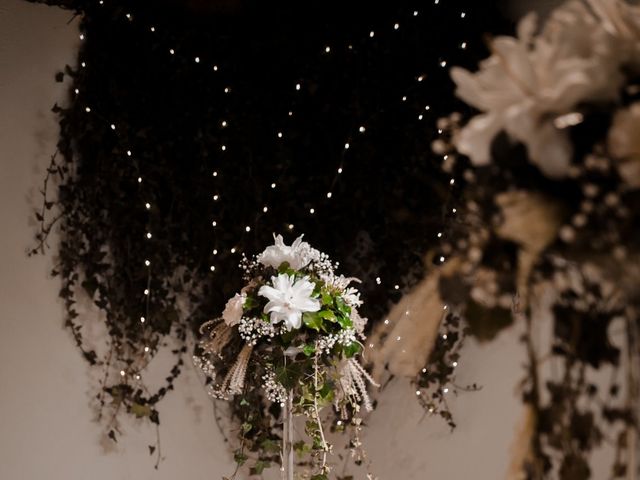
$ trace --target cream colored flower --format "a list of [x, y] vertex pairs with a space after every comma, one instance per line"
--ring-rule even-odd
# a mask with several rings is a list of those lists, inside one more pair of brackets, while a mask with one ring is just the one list
[[247, 297], [245, 293], [235, 294], [235, 296], [228, 300], [222, 315], [224, 322], [230, 327], [235, 325], [239, 323], [242, 317], [243, 311], [243, 307]]
[[640, 102], [636, 102], [629, 107], [625, 109], [620, 110], [615, 113], [608, 135], [607, 143], [609, 152], [620, 176], [627, 185], [634, 189], [640, 187]]
[[541, 33], [536, 37], [537, 17], [532, 13], [519, 22], [517, 38], [501, 36], [491, 42], [492, 55], [480, 63], [480, 69], [475, 74], [460, 68], [452, 68], [451, 75], [457, 86], [457, 95], [466, 102], [484, 112], [471, 120], [453, 140], [459, 152], [469, 156], [474, 165], [487, 165], [491, 159], [490, 147], [495, 136], [502, 131], [526, 146], [531, 161], [550, 177], [563, 177], [567, 172], [572, 154], [572, 147], [566, 131], [556, 127], [553, 119], [574, 112], [580, 103], [608, 101], [616, 98], [624, 80], [619, 68], [620, 60], [616, 53], [612, 40], [597, 17], [581, 1], [569, 3], [553, 12]]

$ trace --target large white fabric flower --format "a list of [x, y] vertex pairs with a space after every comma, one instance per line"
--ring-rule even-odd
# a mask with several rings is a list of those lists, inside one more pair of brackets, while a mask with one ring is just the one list
[[608, 101], [616, 98], [624, 80], [620, 67], [621, 59], [612, 35], [606, 31], [601, 20], [580, 1], [572, 1], [554, 11], [540, 34], [536, 37], [537, 19], [534, 13], [522, 19], [518, 26], [518, 38], [499, 36], [491, 42], [492, 56], [480, 63], [480, 70], [475, 74], [461, 68], [452, 68], [451, 75], [457, 86], [457, 95], [466, 102], [484, 112], [471, 120], [454, 139], [457, 150], [468, 156], [475, 165], [487, 165], [490, 161], [490, 147], [495, 136], [502, 131], [526, 146], [531, 162], [535, 164], [548, 176], [561, 177], [566, 174], [571, 160], [572, 149], [567, 132], [554, 125], [554, 119], [574, 112], [580, 103]]
[[313, 259], [312, 254], [314, 251], [308, 243], [302, 241], [303, 235], [299, 237], [289, 246], [284, 244], [282, 235], [274, 235], [274, 245], [267, 247], [257, 258], [259, 262], [266, 266], [270, 266], [277, 269], [282, 263], [287, 262], [292, 269], [298, 270], [304, 267]]
[[222, 318], [227, 325], [231, 327], [239, 323], [242, 317], [243, 311], [243, 307], [247, 297], [244, 292], [240, 294], [235, 294], [235, 296], [229, 299], [222, 314]]
[[315, 285], [305, 277], [296, 281], [294, 276], [290, 276], [286, 274], [280, 274], [276, 277], [272, 277], [271, 282], [273, 286], [265, 285], [260, 288], [258, 294], [270, 300], [264, 307], [264, 313], [270, 314], [270, 319], [272, 324], [276, 324], [283, 321], [289, 330], [293, 328], [298, 329], [301, 325], [302, 313], [307, 312], [315, 312], [320, 310], [320, 303], [317, 299], [311, 298]]

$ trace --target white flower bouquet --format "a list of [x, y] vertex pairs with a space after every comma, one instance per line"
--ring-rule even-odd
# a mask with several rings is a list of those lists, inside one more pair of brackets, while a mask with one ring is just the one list
[[[260, 410], [265, 400], [275, 413], [284, 412], [285, 426], [282, 437], [284, 443], [283, 468], [292, 470], [291, 457], [292, 441], [288, 435], [292, 416], [300, 414], [307, 417], [306, 431], [311, 443], [296, 443], [298, 451], [309, 453], [316, 461], [316, 479], [321, 480], [328, 471], [326, 457], [331, 448], [325, 437], [320, 414], [321, 408], [332, 405], [340, 418], [339, 424], [352, 424], [362, 402], [367, 411], [372, 408], [366, 384], [374, 381], [356, 359], [362, 350], [366, 320], [357, 313], [361, 303], [359, 292], [351, 284], [358, 280], [335, 274], [335, 266], [326, 255], [313, 248], [299, 237], [289, 247], [278, 234], [274, 243], [251, 261], [245, 259], [241, 265], [245, 273], [246, 286], [228, 301], [221, 318], [206, 323], [201, 330], [204, 334], [199, 353], [194, 360], [208, 378], [208, 391], [213, 397], [239, 400], [239, 408], [251, 411], [250, 401], [260, 402], [253, 410]], [[267, 430], [255, 422], [245, 421], [242, 428], [243, 443], [252, 438], [252, 444], [259, 453], [264, 454], [265, 439], [273, 444], [273, 436], [259, 430]], [[247, 459], [236, 452], [236, 459], [241, 463]]]

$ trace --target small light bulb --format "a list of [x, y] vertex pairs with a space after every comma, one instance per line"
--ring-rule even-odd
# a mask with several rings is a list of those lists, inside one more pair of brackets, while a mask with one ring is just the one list
[[213, 266], [210, 266], [210, 271], [214, 272], [215, 270], [215, 266], [211, 265]]
[[230, 88], [229, 87], [225, 87], [224, 91], [225, 93], [229, 93], [230, 92]]
[[465, 18], [466, 17], [466, 13], [465, 12], [461, 12], [461, 18]]
[[200, 58], [196, 56], [194, 59], [195, 62], [198, 63], [200, 62]]
[[83, 34], [80, 34], [79, 36], [80, 40], [84, 40], [84, 38], [85, 38]]
[[400, 286], [399, 288], [399, 285], [396, 284], [394, 287], [395, 290], [399, 290]]
[[250, 232], [251, 229], [250, 226], [246, 226], [245, 229], [246, 232]]
[[360, 126], [359, 128], [359, 132], [362, 133], [363, 133], [367, 130], [366, 129], [364, 126]]
[[330, 199], [332, 196], [332, 192], [328, 192], [326, 196]]
[[389, 320], [390, 319], [385, 319], [384, 322], [385, 325], [388, 325], [390, 323]]
[[466, 49], [467, 45], [467, 42], [462, 42], [460, 46], [461, 49]]
[[170, 54], [173, 55], [175, 54], [175, 50], [173, 49], [169, 49]]
[[142, 183], [142, 177], [138, 177], [137, 181], [139, 182], [137, 183]]
[[420, 82], [421, 82], [425, 79], [425, 75], [421, 75], [417, 77], [417, 81]]
[[445, 261], [445, 257], [444, 256], [440, 256], [439, 258], [440, 262], [444, 262]]
[[442, 337], [444, 340], [447, 340], [448, 337], [447, 334], [443, 334]]
[[221, 148], [222, 151], [226, 151], [226, 147], [227, 149], [226, 145], [222, 145]]
[[153, 26], [151, 26], [150, 29], [151, 32], [155, 32], [155, 27]]
[[130, 20], [131, 19], [131, 15], [132, 14], [128, 13], [126, 14], [126, 18]]
[[375, 36], [375, 32], [374, 31], [370, 31], [369, 35], [371, 39], [372, 38]]
[[278, 138], [282, 138], [283, 136], [282, 132], [278, 132], [277, 134]]
[[140, 321], [141, 323], [145, 323], [146, 320], [145, 317], [141, 316], [143, 317], [140, 317]]
[[426, 107], [425, 105], [425, 110], [428, 111], [430, 110], [430, 106], [428, 104]]
[[418, 120], [422, 120], [423, 119], [423, 115], [421, 114], [419, 115], [418, 116]]
[[341, 167], [339, 167], [337, 171], [338, 174], [341, 174], [343, 172], [343, 168]]
[[90, 107], [86, 107], [85, 110], [87, 113], [91, 112], [91, 111]]
[[438, 238], [441, 238], [442, 236], [442, 232], [439, 232], [437, 235]]
[[344, 147], [345, 149], [349, 149], [350, 148], [350, 144], [348, 142], [346, 143], [345, 143]]
[[213, 200], [216, 201], [219, 199], [219, 195], [215, 194], [217, 195], [213, 195]]
[[127, 156], [131, 156], [132, 154], [133, 153], [129, 150], [127, 150]]
[[399, 23], [395, 23], [394, 25], [394, 29], [397, 30], [398, 30], [400, 26]]
[[236, 251], [236, 248], [234, 247], [230, 249], [230, 251], [233, 255]]
[[86, 63], [85, 62], [81, 62], [81, 65], [83, 68], [86, 67]]
[[222, 128], [223, 127], [226, 127], [227, 126], [227, 122], [223, 120], [221, 123]]
[[426, 367], [425, 369], [424, 367], [422, 370], [422, 373], [426, 373], [427, 371]]
[[419, 396], [421, 395], [421, 391], [420, 390], [416, 390], [416, 395]]
[[327, 46], [325, 48], [325, 52], [328, 53], [329, 53], [331, 49], [329, 48], [331, 47]]
[[217, 222], [216, 221], [212, 221], [212, 226], [215, 227], [217, 226]]
[[444, 388], [443, 391], [444, 395], [445, 394], [449, 392], [449, 389], [448, 388]]
[[456, 180], [452, 178], [449, 183], [450, 185], [454, 185], [455, 181]]
[[276, 187], [276, 183], [272, 183], [271, 186], [272, 189], [275, 189]]
[[214, 65], [213, 68], [214, 71], [218, 71], [218, 66], [216, 65]]
[[396, 341], [400, 341], [402, 337], [401, 336], [397, 336], [396, 339]]
[[289, 116], [292, 116], [293, 114], [292, 110], [291, 112], [290, 110], [288, 113]]
[[458, 363], [457, 361], [454, 361], [452, 364], [453, 367], [457, 367]]
[[442, 67], [446, 67], [447, 63], [447, 62], [443, 60], [443, 61], [440, 62], [440, 66]]
[[145, 260], [145, 266], [149, 267], [151, 263], [149, 260]]
[[151, 208], [151, 204], [147, 202], [146, 204], [145, 202], [145, 207], [146, 209], [150, 209]]
[[381, 283], [381, 279], [380, 277], [376, 277], [375, 282], [376, 280], [376, 284], [380, 285]]
[[402, 99], [403, 102], [407, 100], [407, 96], [403, 96]]
[[217, 171], [213, 171], [212, 174], [213, 177], [217, 177], [218, 173]]
[[145, 346], [144, 349], [145, 352], [149, 352], [150, 348], [147, 346]]
[[289, 230], [293, 230], [294, 229], [294, 225], [293, 224], [289, 224], [288, 226]]
[[149, 290], [147, 289], [145, 289], [143, 293], [145, 294], [143, 295], [149, 295]]
[[295, 88], [298, 92], [301, 88], [301, 84], [299, 83], [297, 83], [295, 87]]
[[115, 130], [116, 128], [115, 124], [111, 124], [110, 126], [112, 130]]
[[122, 371], [121, 369], [120, 374], [123, 378], [126, 374], [127, 373], [123, 370]]
[[416, 15], [417, 17], [419, 13], [416, 9], [413, 13], [414, 18]]
[[214, 254], [212, 255], [217, 255], [218, 251], [217, 249], [214, 249], [212, 253]]
[[79, 94], [79, 89], [75, 88], [77, 89], [74, 90], [75, 94]]
[[147, 239], [151, 239], [152, 237], [152, 235], [149, 231], [146, 235]]
[[315, 213], [315, 209], [314, 208], [310, 208], [310, 211], [309, 209], [310, 214], [314, 214]]
[[268, 207], [266, 206], [264, 208], [263, 206], [263, 211], [265, 214], [268, 210]]

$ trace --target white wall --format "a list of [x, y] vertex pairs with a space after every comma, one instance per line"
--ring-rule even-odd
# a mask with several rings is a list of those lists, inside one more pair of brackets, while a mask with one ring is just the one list
[[[54, 82], [54, 73], [67, 63], [73, 63], [78, 39], [75, 23], [67, 24], [72, 14], [55, 8], [13, 0], [0, 0], [0, 226], [0, 479], [179, 479], [217, 479], [232, 471], [232, 461], [213, 422], [211, 406], [191, 369], [160, 406], [162, 446], [166, 459], [156, 472], [146, 446], [154, 442], [154, 430], [130, 421], [125, 425], [125, 434], [115, 452], [106, 453], [100, 443], [101, 428], [91, 421], [89, 372], [63, 325], [63, 307], [57, 296], [58, 279], [48, 277], [53, 255], [28, 259], [24, 251], [32, 242], [34, 227], [29, 220], [50, 154], [56, 149], [57, 125], [50, 108], [54, 103], [63, 101], [64, 86]], [[469, 342], [459, 368], [459, 384], [475, 382], [483, 386], [482, 391], [450, 399], [459, 427], [452, 435], [439, 419], [423, 419], [411, 388], [401, 383], [390, 386], [380, 400], [380, 408], [368, 421], [370, 427], [364, 435], [375, 473], [382, 479], [502, 479], [507, 468], [509, 446], [521, 408], [514, 387], [521, 374], [522, 354], [515, 331], [508, 331], [488, 347]]]

